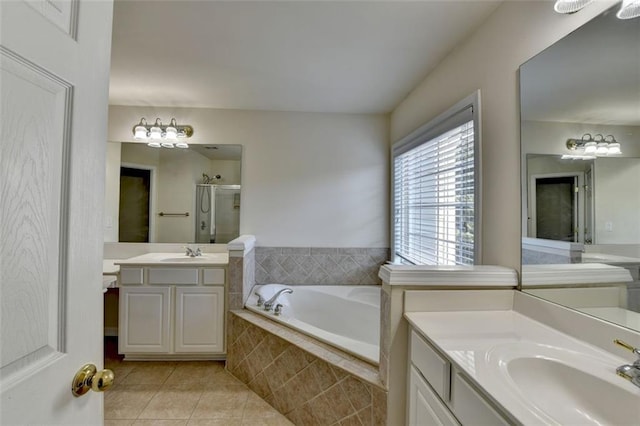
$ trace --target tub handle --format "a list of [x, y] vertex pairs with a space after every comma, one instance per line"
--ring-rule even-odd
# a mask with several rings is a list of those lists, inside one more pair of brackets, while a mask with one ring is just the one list
[[261, 294], [257, 293], [254, 294], [258, 297], [258, 299], [256, 305], [257, 306], [259, 307], [263, 305], [265, 301]]
[[282, 304], [277, 304], [274, 309], [274, 315], [278, 316], [279, 315], [281, 314], [283, 306]]

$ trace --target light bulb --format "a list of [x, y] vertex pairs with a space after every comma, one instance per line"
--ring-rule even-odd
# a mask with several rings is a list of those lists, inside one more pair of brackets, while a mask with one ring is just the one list
[[151, 141], [146, 144], [150, 147], [156, 148], [160, 148], [161, 146], [161, 144], [159, 142], [155, 141]]
[[585, 154], [595, 154], [597, 149], [597, 146], [595, 142], [586, 142], [584, 146], [585, 150], [584, 151]]
[[151, 139], [156, 140], [160, 140], [162, 137], [162, 129], [158, 126], [154, 126], [150, 128], [150, 130], [149, 135]]
[[610, 143], [608, 147], [608, 155], [617, 155], [622, 154], [620, 147], [620, 144], [616, 142], [612, 143]]
[[559, 13], [567, 14], [574, 13], [580, 10], [586, 6], [594, 0], [557, 0], [554, 6], [554, 10]]
[[141, 125], [137, 125], [134, 130], [134, 139], [141, 140], [146, 140], [147, 138], [147, 130], [145, 126]]
[[174, 148], [174, 144], [171, 142], [167, 141], [163, 141], [161, 144], [162, 147], [167, 148]]
[[175, 143], [175, 147], [184, 149], [189, 147], [189, 146], [186, 142], [180, 141], [179, 141]]
[[606, 156], [608, 153], [608, 143], [604, 142], [599, 142], [597, 145], [596, 153], [597, 155]]
[[166, 139], [172, 139], [170, 140], [177, 139], [178, 133], [176, 127], [170, 126], [168, 126], [165, 130], [165, 135]]
[[623, 0], [622, 5], [620, 9], [616, 15], [619, 19], [632, 19], [640, 16], [640, 0]]

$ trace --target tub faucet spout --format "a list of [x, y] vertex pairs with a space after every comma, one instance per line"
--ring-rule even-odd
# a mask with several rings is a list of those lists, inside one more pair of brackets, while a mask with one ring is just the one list
[[270, 311], [280, 295], [284, 293], [293, 293], [293, 290], [290, 288], [285, 288], [280, 290], [275, 294], [275, 295], [268, 300], [264, 302], [264, 310], [269, 311]]

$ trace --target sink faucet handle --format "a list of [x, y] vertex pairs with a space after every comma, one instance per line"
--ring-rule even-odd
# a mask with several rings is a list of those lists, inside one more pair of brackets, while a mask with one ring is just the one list
[[640, 349], [634, 347], [627, 343], [623, 341], [618, 339], [614, 339], [614, 343], [626, 349], [639, 356], [640, 356]]
[[257, 293], [254, 294], [258, 297], [258, 299], [256, 305], [257, 306], [259, 307], [263, 305], [265, 301], [265, 300], [261, 294]]

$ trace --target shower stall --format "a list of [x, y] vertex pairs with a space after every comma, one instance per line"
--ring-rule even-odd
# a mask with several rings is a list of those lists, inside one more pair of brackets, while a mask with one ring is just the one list
[[196, 243], [227, 243], [239, 236], [240, 203], [241, 185], [196, 184], [196, 197], [195, 238]]

